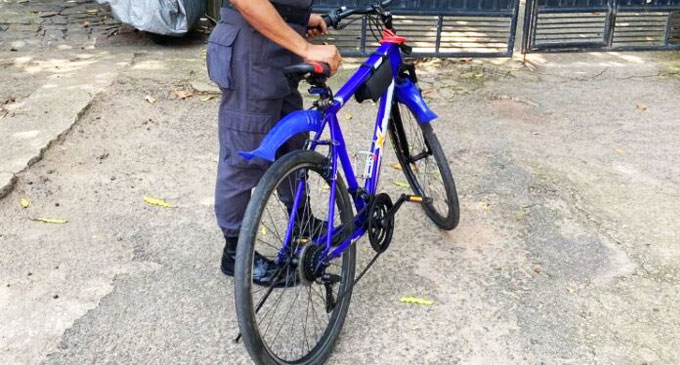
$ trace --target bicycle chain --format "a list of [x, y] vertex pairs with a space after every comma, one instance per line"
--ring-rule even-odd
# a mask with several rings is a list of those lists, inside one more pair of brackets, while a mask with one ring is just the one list
[[334, 300], [332, 297], [332, 289], [330, 285], [326, 285], [327, 313], [332, 312], [336, 304], [341, 302], [346, 294], [352, 292], [354, 286], [358, 283], [377, 260], [379, 256], [387, 250], [392, 238], [394, 226], [394, 216], [390, 217], [384, 222], [385, 215], [389, 212], [393, 205], [390, 196], [385, 193], [381, 193], [372, 198], [366, 209], [368, 213], [368, 234], [370, 243], [376, 254], [349, 287]]

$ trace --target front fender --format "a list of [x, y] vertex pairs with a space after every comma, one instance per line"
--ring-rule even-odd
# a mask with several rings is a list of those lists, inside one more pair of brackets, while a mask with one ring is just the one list
[[265, 137], [259, 147], [252, 151], [242, 151], [238, 154], [248, 160], [258, 157], [273, 162], [275, 159], [277, 150], [290, 138], [300, 133], [307, 132], [319, 132], [323, 126], [321, 113], [315, 110], [301, 111], [303, 110], [290, 113], [278, 122]]
[[397, 101], [407, 106], [417, 119], [419, 123], [428, 123], [438, 116], [428, 107], [416, 85], [408, 78], [396, 78], [395, 93]]

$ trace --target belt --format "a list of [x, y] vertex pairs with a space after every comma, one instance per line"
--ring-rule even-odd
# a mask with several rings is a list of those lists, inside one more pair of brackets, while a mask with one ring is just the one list
[[[309, 17], [311, 13], [311, 7], [309, 8], [293, 7], [295, 6], [284, 5], [272, 2], [271, 3], [280, 15], [283, 18], [285, 22], [303, 26], [304, 27], [308, 26]], [[222, 0], [222, 7], [229, 7], [235, 9], [229, 0]]]

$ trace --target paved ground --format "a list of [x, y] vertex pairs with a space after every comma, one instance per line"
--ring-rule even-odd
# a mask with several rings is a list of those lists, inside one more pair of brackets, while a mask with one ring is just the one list
[[[113, 37], [119, 30], [120, 24], [109, 16], [107, 8], [99, 7], [91, 1], [11, 1], [7, 0], [0, 3], [0, 53], [2, 60], [0, 71], [3, 76], [3, 87], [0, 93], [0, 119], [13, 120], [0, 124], [1, 144], [4, 150], [3, 160], [0, 166], [0, 198], [12, 190], [16, 175], [38, 159], [49, 143], [70, 128], [81, 111], [91, 102], [92, 98], [116, 77], [116, 61], [101, 52], [94, 51], [98, 36]], [[53, 119], [54, 123], [44, 123], [46, 118]], [[56, 107], [62, 103], [68, 106], [64, 108]], [[91, 83], [93, 76], [98, 82]]]
[[[680, 58], [677, 53], [533, 55], [528, 66], [511, 60], [481, 62], [431, 61], [420, 64], [423, 91], [441, 118], [435, 125], [454, 172], [461, 200], [461, 225], [454, 232], [438, 232], [414, 206], [400, 214], [392, 247], [357, 288], [343, 333], [330, 363], [432, 364], [551, 363], [672, 364], [680, 358], [680, 308], [680, 254], [677, 218], [680, 214], [680, 131], [677, 127], [680, 104]], [[55, 141], [29, 169], [19, 173], [13, 190], [0, 201], [0, 364], [164, 363], [249, 363], [244, 347], [230, 343], [236, 331], [231, 280], [220, 276], [217, 266], [222, 242], [213, 220], [212, 194], [217, 152], [215, 117], [218, 100], [197, 92], [182, 100], [173, 91], [206, 82], [202, 40], [163, 47], [133, 35], [120, 35], [89, 51], [133, 57], [104, 91], [95, 95], [70, 129]], [[37, 52], [40, 62], [80, 53], [74, 42], [63, 40], [64, 49], [47, 50], [40, 43], [16, 52], [3, 48], [0, 77], [12, 87], [1, 96], [13, 106], [30, 100], [51, 72], [28, 73], [16, 61]], [[342, 115], [352, 150], [365, 149], [372, 122], [372, 107], [352, 105]], [[387, 168], [381, 185], [391, 193], [398, 194], [399, 171]], [[432, 307], [405, 305], [396, 300], [401, 295], [425, 296], [435, 301]], [[169, 210], [144, 204], [144, 194], [162, 197], [178, 206]], [[30, 220], [42, 216], [68, 219], [68, 224], [52, 225]], [[359, 262], [365, 264], [371, 252], [362, 241]], [[348, 61], [337, 81], [345, 80], [354, 64]], [[18, 205], [23, 196], [32, 202], [28, 209]], [[64, 109], [55, 103], [50, 112]], [[9, 113], [0, 124], [13, 120]]]
[[26, 48], [31, 48], [38, 46], [49, 48], [89, 48], [93, 47], [98, 38], [107, 38], [118, 33], [121, 24], [111, 17], [108, 7], [100, 6], [91, 0], [71, 0], [67, 1], [47, 0], [3, 0], [0, 4], [0, 31], [2, 35], [0, 46], [16, 52]]

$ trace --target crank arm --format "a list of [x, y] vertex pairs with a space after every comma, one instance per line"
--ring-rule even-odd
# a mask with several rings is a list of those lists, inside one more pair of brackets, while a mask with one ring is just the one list
[[336, 299], [334, 297], [333, 293], [332, 284], [328, 282], [327, 281], [324, 285], [326, 293], [326, 311], [327, 313], [331, 313], [335, 307], [337, 303]]
[[395, 202], [393, 206], [385, 215], [384, 220], [387, 220], [392, 218], [405, 202], [426, 203], [430, 204], [432, 202], [432, 198], [419, 196], [415, 195], [402, 194], [399, 199]]

